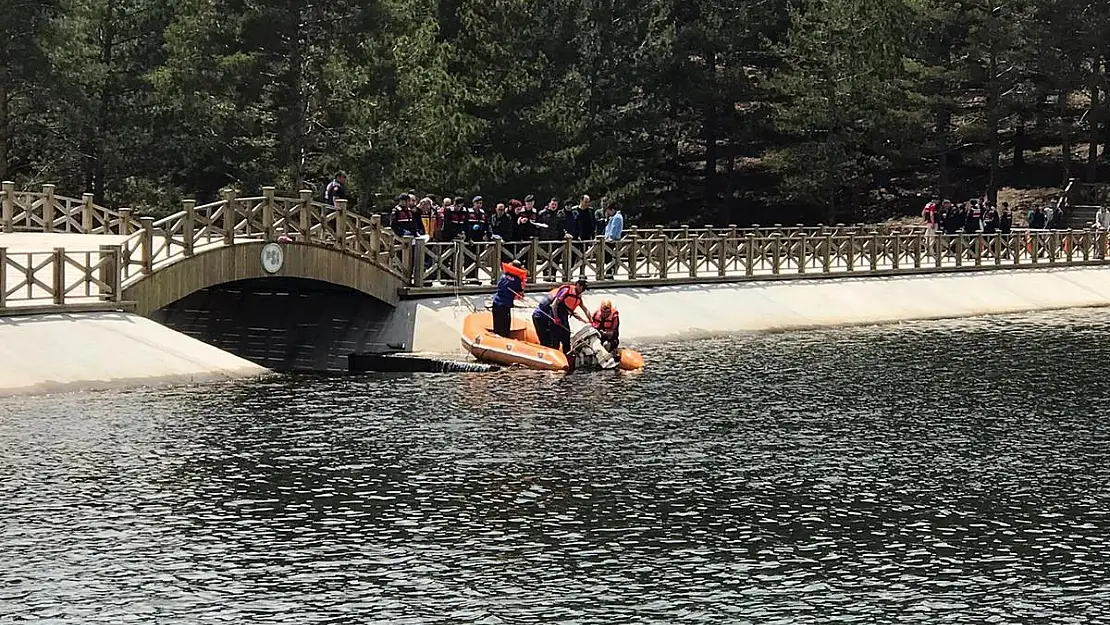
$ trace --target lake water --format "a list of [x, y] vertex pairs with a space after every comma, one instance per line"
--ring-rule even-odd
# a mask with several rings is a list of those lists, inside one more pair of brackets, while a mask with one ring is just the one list
[[1110, 620], [1110, 311], [1078, 312], [759, 336], [652, 346], [646, 350], [651, 369], [639, 374], [483, 374], [326, 379], [298, 377], [200, 387], [0, 400], [0, 621], [27, 619], [47, 623], [859, 623], [1092, 623]]

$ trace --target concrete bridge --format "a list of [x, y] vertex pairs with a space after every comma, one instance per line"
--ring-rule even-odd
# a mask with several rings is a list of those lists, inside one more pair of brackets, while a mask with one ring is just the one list
[[817, 226], [811, 227], [630, 229], [622, 240], [432, 243], [395, 236], [378, 218], [353, 214], [341, 200], [335, 207], [313, 201], [309, 190], [287, 198], [268, 186], [259, 196], [241, 197], [227, 191], [220, 201], [199, 206], [188, 200], [175, 213], [160, 219], [96, 205], [88, 193], [79, 199], [57, 195], [51, 184], [36, 192], [16, 191], [14, 183], [4, 182], [0, 224], [0, 315], [113, 310], [134, 311], [274, 369], [336, 369], [343, 354], [377, 344], [413, 344], [414, 299], [455, 297], [489, 292], [503, 261], [518, 259], [530, 270], [532, 290], [546, 290], [558, 282], [582, 276], [614, 288], [979, 271], [1104, 264], [1107, 235], [1091, 230], [1034, 231], [932, 238], [920, 227]]

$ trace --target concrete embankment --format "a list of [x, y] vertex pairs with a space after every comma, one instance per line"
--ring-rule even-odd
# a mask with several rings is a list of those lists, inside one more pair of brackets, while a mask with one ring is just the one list
[[255, 376], [267, 372], [264, 368], [139, 316], [125, 313], [78, 313], [0, 318], [0, 395], [106, 389], [119, 387], [198, 382]]
[[[1035, 269], [873, 277], [751, 282], [729, 284], [617, 289], [593, 289], [587, 292], [586, 303], [593, 308], [602, 299], [611, 299], [621, 312], [621, 341], [630, 344], [753, 332], [892, 323], [914, 320], [955, 318], [1085, 307], [1110, 306], [1110, 270], [1099, 267], [1081, 268]], [[398, 311], [414, 320], [412, 343], [414, 351], [432, 354], [460, 354], [459, 330], [469, 304], [482, 309], [488, 296], [415, 300], [403, 303], [409, 310]], [[516, 314], [530, 314], [526, 308]]]

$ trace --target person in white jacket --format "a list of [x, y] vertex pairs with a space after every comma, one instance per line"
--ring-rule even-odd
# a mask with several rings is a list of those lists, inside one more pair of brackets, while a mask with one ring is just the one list
[[1108, 246], [1108, 236], [1110, 236], [1110, 210], [1105, 206], [1101, 206], [1096, 214], [1094, 225], [1097, 232], [1096, 237], [1096, 249], [1097, 258], [1101, 259], [1105, 258], [1105, 254]]

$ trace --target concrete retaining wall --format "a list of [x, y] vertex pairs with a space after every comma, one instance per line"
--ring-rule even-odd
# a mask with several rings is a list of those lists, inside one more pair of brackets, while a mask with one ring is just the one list
[[167, 328], [143, 317], [125, 313], [82, 313], [0, 318], [0, 395], [104, 389], [118, 387], [210, 381], [259, 375], [266, 372], [264, 368]]
[[[954, 318], [1071, 308], [1110, 306], [1110, 270], [1103, 268], [1070, 268], [858, 278], [839, 278], [786, 281], [588, 291], [584, 300], [591, 310], [605, 297], [620, 309], [622, 342], [630, 344], [748, 332], [775, 331], [820, 327], [880, 324], [912, 320]], [[414, 351], [435, 354], [460, 354], [459, 331], [467, 303], [482, 308], [489, 296], [408, 301], [402, 303], [398, 314], [415, 319], [412, 343]], [[516, 314], [531, 314], [526, 307]]]

